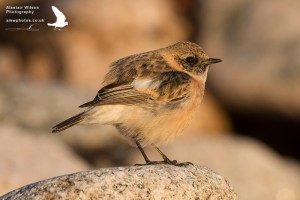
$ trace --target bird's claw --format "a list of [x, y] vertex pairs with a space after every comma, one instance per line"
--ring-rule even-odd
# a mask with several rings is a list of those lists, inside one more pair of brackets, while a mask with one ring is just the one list
[[184, 166], [193, 165], [193, 163], [189, 162], [183, 162], [181, 163], [176, 161], [178, 160], [164, 160], [162, 161], [148, 161], [147, 163], [143, 164], [135, 164], [135, 166], [153, 165], [164, 164], [172, 165], [181, 167]]

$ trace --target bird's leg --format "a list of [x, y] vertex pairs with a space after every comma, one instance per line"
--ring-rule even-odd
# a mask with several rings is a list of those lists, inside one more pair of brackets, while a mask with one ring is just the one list
[[173, 163], [171, 162], [177, 163], [177, 161], [176, 160], [172, 161], [156, 146], [153, 144], [152, 145], [158, 152], [162, 157], [164, 162], [167, 163]]
[[178, 162], [175, 160], [171, 161], [158, 147], [153, 144], [152, 145], [162, 157], [163, 158], [163, 162], [167, 164], [171, 164], [176, 165]]
[[144, 158], [146, 163], [144, 164], [135, 164], [139, 166], [144, 165], [150, 165], [159, 164], [163, 164], [166, 162], [162, 161], [150, 161], [150, 160], [147, 156], [143, 149], [138, 141], [135, 141], [136, 144], [138, 148], [142, 154]]
[[162, 157], [163, 158], [163, 162], [164, 164], [168, 164], [178, 166], [184, 166], [192, 164], [191, 162], [186, 162], [180, 163], [176, 161], [178, 160], [170, 160], [158, 147], [153, 144], [152, 145], [158, 152]]
[[147, 156], [143, 149], [138, 141], [135, 141], [136, 144], [138, 148], [142, 154], [145, 160], [146, 164], [151, 162]]
[[175, 160], [171, 160], [157, 147], [153, 144], [152, 145], [159, 153], [162, 156], [163, 160], [164, 161], [150, 161], [150, 160], [143, 149], [138, 141], [135, 141], [135, 142], [137, 146], [144, 158], [146, 163], [144, 164], [135, 164], [139, 166], [142, 165], [147, 165], [162, 164], [166, 164], [178, 166], [184, 166], [192, 164], [192, 163], [189, 162], [179, 163]]

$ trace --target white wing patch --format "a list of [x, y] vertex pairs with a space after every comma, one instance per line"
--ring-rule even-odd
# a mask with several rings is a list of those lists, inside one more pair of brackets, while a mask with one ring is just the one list
[[160, 83], [160, 81], [156, 81], [149, 79], [137, 79], [132, 82], [133, 87], [138, 90], [153, 90], [159, 87]]

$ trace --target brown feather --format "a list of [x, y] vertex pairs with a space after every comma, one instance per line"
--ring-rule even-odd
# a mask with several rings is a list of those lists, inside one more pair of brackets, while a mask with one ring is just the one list
[[85, 113], [87, 112], [82, 112], [58, 124], [52, 128], [52, 133], [59, 132], [60, 132], [68, 128], [77, 124], [84, 119]]

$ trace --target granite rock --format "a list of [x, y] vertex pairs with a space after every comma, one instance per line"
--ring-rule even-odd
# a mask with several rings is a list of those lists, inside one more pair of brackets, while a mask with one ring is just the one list
[[14, 199], [22, 200], [23, 199], [116, 199], [120, 200], [125, 199], [190, 199], [233, 200], [238, 199], [232, 188], [226, 179], [220, 175], [207, 168], [195, 165], [191, 165], [180, 167], [169, 165], [150, 165], [148, 166], [142, 166], [124, 167], [100, 169], [72, 174], [53, 178], [28, 185], [13, 191], [1, 197], [3, 200]]

